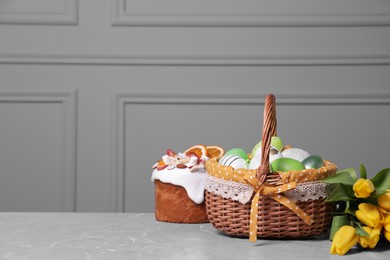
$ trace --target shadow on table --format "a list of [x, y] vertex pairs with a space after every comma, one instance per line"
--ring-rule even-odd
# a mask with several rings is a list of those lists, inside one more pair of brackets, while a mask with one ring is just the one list
[[[267, 245], [272, 243], [274, 245], [279, 242], [283, 243], [286, 241], [320, 241], [329, 240], [329, 234], [323, 234], [325, 235], [302, 238], [258, 238], [257, 243], [252, 245], [255, 246], [262, 246]], [[241, 237], [229, 235], [221, 231], [217, 230], [216, 229], [216, 234], [222, 237], [225, 237], [233, 239], [243, 240], [247, 240], [250, 238], [246, 237]]]

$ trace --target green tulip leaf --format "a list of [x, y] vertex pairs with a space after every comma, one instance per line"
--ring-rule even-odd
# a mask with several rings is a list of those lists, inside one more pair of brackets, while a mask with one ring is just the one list
[[367, 178], [367, 174], [365, 166], [362, 164], [360, 164], [360, 178], [368, 179]]
[[333, 190], [326, 200], [328, 202], [346, 201], [354, 199], [354, 193], [351, 185], [338, 184]]
[[351, 221], [351, 224], [356, 228], [356, 232], [355, 233], [360, 236], [369, 236], [369, 234], [364, 230], [360, 224], [360, 223], [353, 221]]
[[[349, 169], [343, 170], [336, 173], [335, 175], [327, 177], [328, 178], [323, 179], [324, 182], [329, 183], [345, 184], [349, 185], [353, 185], [356, 181], [356, 174], [355, 170], [351, 168]], [[353, 172], [350, 170], [351, 169], [353, 170]]]
[[360, 204], [361, 203], [367, 203], [371, 204], [375, 206], [378, 206], [378, 202], [377, 198], [371, 197], [367, 197], [369, 198], [361, 198], [358, 200]]
[[342, 226], [347, 225], [348, 225], [350, 221], [349, 220], [348, 216], [345, 214], [341, 215], [338, 215], [333, 217], [331, 227], [329, 238], [331, 240], [333, 240], [334, 235]]
[[390, 189], [390, 168], [386, 168], [377, 173], [371, 180], [375, 187], [374, 197], [378, 197], [381, 194]]
[[355, 201], [346, 201], [346, 204], [345, 213], [355, 216], [355, 212], [358, 210], [358, 206]]
[[348, 168], [343, 170], [340, 172], [345, 172], [349, 173], [351, 177], [354, 181], [355, 182], [356, 182], [358, 178], [356, 172], [354, 168]]

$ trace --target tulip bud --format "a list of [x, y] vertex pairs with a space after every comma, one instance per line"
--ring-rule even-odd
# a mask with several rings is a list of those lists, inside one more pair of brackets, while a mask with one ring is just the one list
[[390, 222], [385, 224], [384, 225], [384, 229], [388, 232], [390, 232]]
[[379, 223], [380, 217], [380, 213], [376, 206], [373, 205], [368, 203], [363, 203], [359, 204], [358, 209], [355, 213], [359, 221], [370, 227], [374, 227], [378, 225]]
[[366, 198], [370, 196], [371, 194], [375, 189], [375, 188], [371, 180], [367, 179], [359, 178], [361, 179], [357, 180], [353, 186], [353, 190], [356, 198]]
[[383, 225], [390, 224], [390, 215], [388, 211], [380, 207], [377, 207], [378, 210], [380, 214], [380, 221], [379, 219], [380, 224], [385, 224]]
[[363, 229], [370, 235], [366, 236], [360, 236], [359, 239], [359, 243], [363, 248], [367, 248], [368, 247], [372, 249], [375, 248], [375, 247], [379, 240], [380, 236], [380, 231], [382, 227], [383, 226], [378, 226], [377, 228], [373, 228], [366, 226], [363, 227]]
[[390, 242], [390, 218], [386, 218], [386, 222], [384, 224], [384, 230], [383, 232], [386, 239]]
[[358, 241], [360, 237], [356, 234], [356, 230], [354, 227], [346, 225], [347, 226], [343, 226], [335, 233], [330, 250], [330, 253], [333, 254], [343, 255], [349, 251]]
[[387, 192], [383, 194], [378, 197], [378, 205], [384, 209], [388, 211], [390, 211], [390, 190], [387, 191]]
[[386, 239], [390, 242], [390, 231], [384, 230], [384, 235]]

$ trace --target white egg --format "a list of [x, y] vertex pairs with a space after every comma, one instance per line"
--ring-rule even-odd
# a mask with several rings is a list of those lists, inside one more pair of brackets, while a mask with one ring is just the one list
[[[249, 165], [249, 169], [256, 169], [260, 166], [261, 162], [261, 149], [258, 149], [255, 154], [251, 160]], [[272, 153], [270, 154], [269, 161], [271, 163], [275, 160], [279, 158], [282, 158], [282, 154], [278, 152], [273, 154]]]
[[287, 158], [295, 159], [296, 160], [300, 162], [301, 162], [305, 159], [311, 155], [306, 151], [302, 149], [298, 148], [289, 148], [291, 149], [287, 149], [283, 151], [282, 152], [282, 157]]
[[249, 165], [249, 169], [256, 169], [260, 166], [261, 162], [261, 149], [257, 149], [255, 153], [250, 161]]
[[219, 164], [226, 166], [230, 166], [234, 168], [235, 169], [243, 168], [246, 169], [248, 168], [248, 164], [246, 160], [239, 156], [233, 155], [224, 155], [226, 156], [222, 156], [219, 161]]

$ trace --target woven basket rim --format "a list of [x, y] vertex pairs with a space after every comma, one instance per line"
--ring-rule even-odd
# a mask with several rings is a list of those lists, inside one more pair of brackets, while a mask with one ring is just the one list
[[[297, 183], [301, 183], [321, 180], [329, 176], [334, 175], [337, 171], [337, 166], [328, 160], [324, 160], [324, 166], [320, 168], [316, 169], [293, 170], [286, 172], [273, 172], [273, 174], [278, 174], [280, 178], [289, 182], [292, 180], [296, 181]], [[256, 176], [256, 169], [244, 169], [246, 168], [235, 169], [231, 166], [226, 166], [218, 164], [219, 157], [215, 157], [209, 159], [206, 163], [206, 171], [208, 175], [225, 180], [226, 180], [226, 173], [231, 173], [229, 180], [234, 182], [245, 183], [242, 179], [244, 175]], [[217, 166], [217, 170], [215, 170]]]

